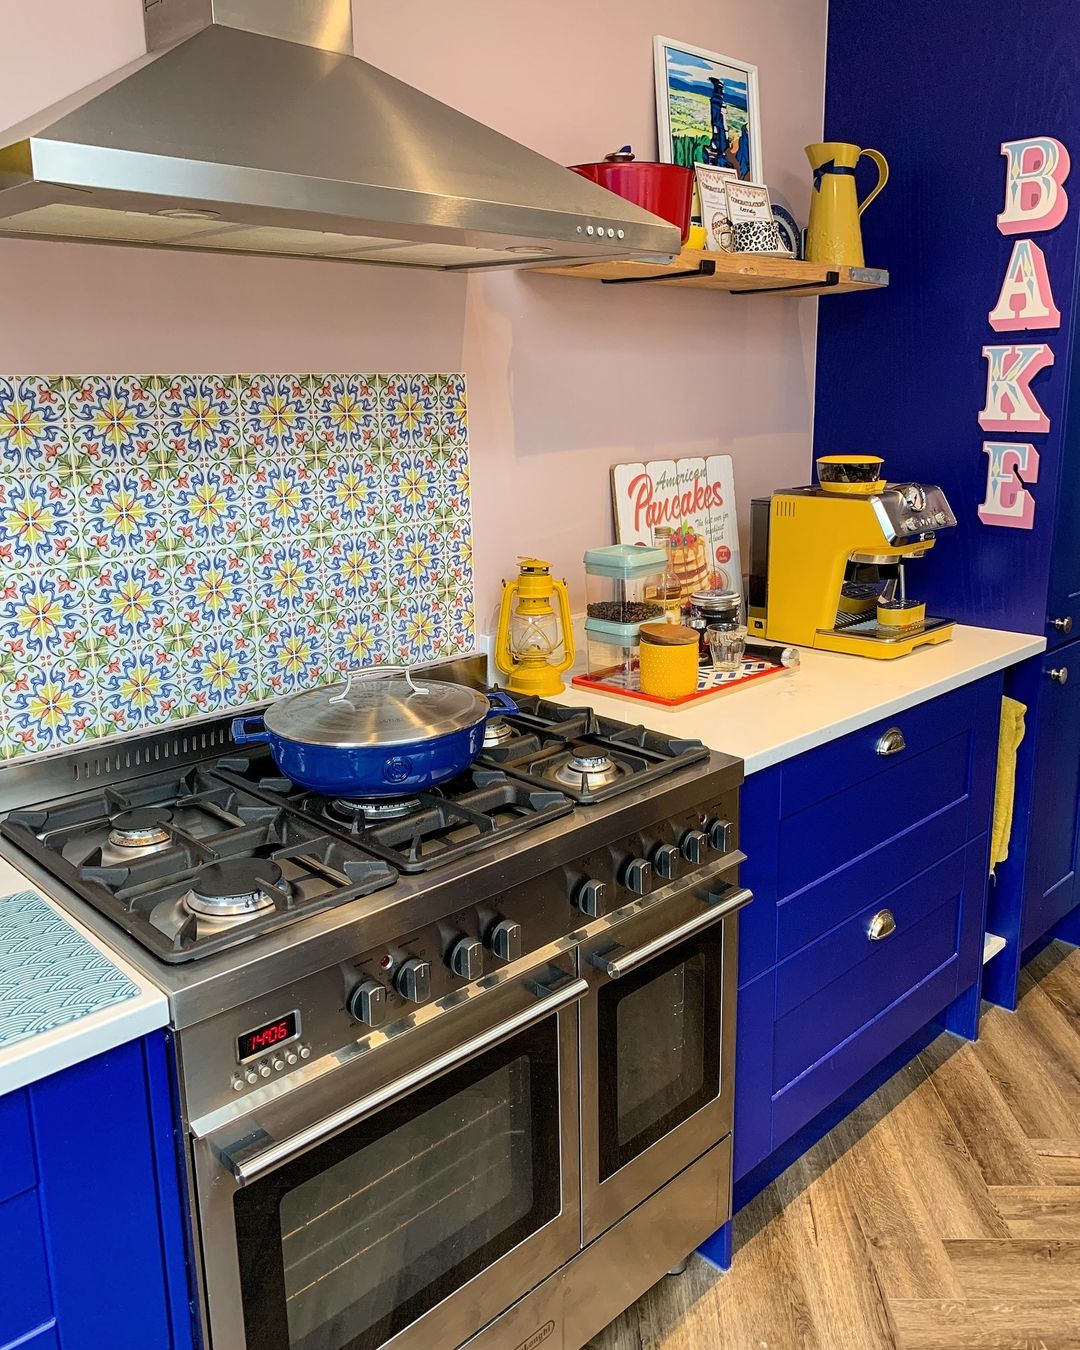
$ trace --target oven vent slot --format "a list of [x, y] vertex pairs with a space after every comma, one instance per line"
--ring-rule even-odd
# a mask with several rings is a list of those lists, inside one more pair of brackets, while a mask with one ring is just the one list
[[150, 740], [123, 744], [95, 754], [80, 756], [71, 762], [72, 777], [76, 783], [99, 781], [123, 774], [137, 773], [200, 757], [215, 750], [227, 748], [231, 743], [228, 723], [212, 723], [185, 731], [159, 735]]

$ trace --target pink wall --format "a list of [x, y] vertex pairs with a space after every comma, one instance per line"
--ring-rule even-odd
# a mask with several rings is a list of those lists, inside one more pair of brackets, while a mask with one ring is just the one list
[[[0, 240], [0, 372], [463, 369], [469, 378], [479, 616], [486, 625], [518, 552], [540, 552], [567, 574], [581, 600], [580, 554], [585, 547], [611, 540], [608, 467], [619, 460], [731, 451], [743, 517], [750, 496], [804, 475], [810, 454], [816, 302], [643, 289], [623, 289], [523, 273], [466, 278], [342, 265]], [[765, 173], [774, 194], [804, 215], [808, 188], [802, 145], [821, 136], [826, 0], [713, 0], [625, 0], [618, 6], [553, 0], [531, 7], [486, 0], [451, 6], [431, 0], [357, 0], [356, 53], [563, 163], [592, 159], [629, 140], [643, 157], [656, 153], [650, 41], [655, 31], [756, 62], [760, 69]], [[0, 53], [0, 126], [9, 126], [139, 54], [140, 0], [9, 0], [25, 30]]]

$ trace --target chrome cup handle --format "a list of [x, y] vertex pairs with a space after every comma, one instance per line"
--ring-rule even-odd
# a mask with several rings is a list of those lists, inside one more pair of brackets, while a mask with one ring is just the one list
[[429, 692], [428, 687], [417, 685], [414, 681], [411, 668], [407, 666], [377, 666], [354, 668], [347, 673], [345, 679], [345, 687], [341, 693], [328, 699], [328, 704], [349, 703], [354, 681], [358, 681], [362, 684], [368, 684], [400, 676], [404, 678], [412, 693], [425, 694]]

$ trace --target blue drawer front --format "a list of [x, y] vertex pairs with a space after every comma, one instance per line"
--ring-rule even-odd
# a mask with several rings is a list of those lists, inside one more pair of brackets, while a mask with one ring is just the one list
[[[976, 725], [985, 714], [986, 692], [983, 687], [994, 682], [985, 680], [897, 714], [791, 760], [783, 765], [782, 814], [788, 816], [831, 796], [838, 789], [860, 784], [865, 786], [864, 802], [874, 801], [874, 779], [891, 771], [895, 766], [920, 755]], [[882, 756], [875, 751], [880, 735], [894, 726], [903, 733], [907, 748], [896, 755]], [[996, 737], [996, 717], [987, 728]], [[852, 826], [860, 824], [857, 816]]]
[[783, 959], [802, 949], [848, 917], [871, 905], [882, 896], [883, 878], [887, 878], [894, 888], [910, 880], [949, 854], [963, 838], [967, 804], [965, 800], [951, 806], [857, 858], [841, 869], [780, 901], [776, 910], [778, 956]]
[[47, 1272], [48, 1268], [38, 1193], [34, 1190], [28, 1190], [0, 1204], [0, 1291], [0, 1345], [6, 1345], [49, 1321], [52, 1316], [52, 1301]]
[[[878, 899], [813, 944], [778, 966], [773, 1090], [780, 1089], [941, 966], [957, 959], [968, 850], [961, 849], [899, 888]], [[873, 915], [887, 908], [895, 918], [896, 932], [876, 942], [867, 936]]]
[[879, 1064], [891, 1053], [938, 1015], [956, 994], [956, 965], [950, 963], [884, 1010], [872, 1024], [862, 1029], [837, 1048], [834, 1052], [798, 1078], [773, 1098], [773, 1139], [776, 1146], [793, 1135]]
[[970, 784], [971, 734], [966, 731], [922, 753], [897, 760], [870, 785], [846, 786], [780, 823], [779, 893], [782, 898], [825, 876], [931, 816], [952, 807], [960, 807], [961, 825], [954, 843], [962, 843], [968, 836], [966, 803]]
[[61, 1350], [55, 1323], [51, 1321], [36, 1332], [13, 1343], [0, 1347], [0, 1350]]
[[[793, 984], [819, 981], [826, 971], [834, 977], [777, 1019], [775, 1029], [774, 1090], [779, 1090], [840, 1045], [918, 983], [948, 964], [953, 966], [953, 987], [957, 979], [955, 968], [960, 897], [959, 893], [885, 942], [870, 944], [865, 931], [873, 910], [857, 918], [858, 931], [846, 931], [833, 945], [828, 938], [818, 945], [832, 948], [821, 953], [824, 971], [810, 974], [803, 970]], [[778, 1001], [782, 1001], [787, 985], [783, 966], [778, 971]], [[807, 955], [817, 955], [816, 946]]]
[[0, 1203], [36, 1185], [37, 1177], [31, 1134], [28, 1104], [25, 1091], [17, 1090], [0, 1097], [0, 1185]]

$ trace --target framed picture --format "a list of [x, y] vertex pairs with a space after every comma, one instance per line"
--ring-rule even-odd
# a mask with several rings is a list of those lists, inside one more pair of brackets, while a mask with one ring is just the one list
[[764, 182], [756, 66], [659, 35], [653, 38], [660, 161], [688, 166], [703, 163], [725, 169], [744, 181]]

